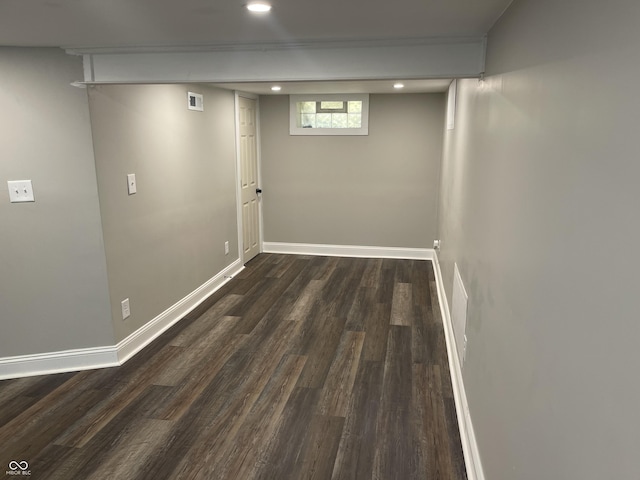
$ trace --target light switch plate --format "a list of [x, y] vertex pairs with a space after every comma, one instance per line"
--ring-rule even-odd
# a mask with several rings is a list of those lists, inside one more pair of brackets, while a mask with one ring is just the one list
[[128, 174], [127, 177], [128, 194], [131, 195], [135, 194], [137, 192], [137, 188], [135, 174]]
[[10, 203], [29, 202], [35, 202], [34, 194], [31, 180], [20, 180], [18, 181], [8, 181], [8, 187], [10, 199]]

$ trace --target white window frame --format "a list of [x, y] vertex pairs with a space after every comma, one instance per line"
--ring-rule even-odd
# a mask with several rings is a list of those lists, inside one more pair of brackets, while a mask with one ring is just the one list
[[[339, 135], [344, 136], [359, 136], [368, 135], [369, 103], [369, 94], [310, 94], [308, 95], [290, 95], [290, 135], [321, 136]], [[362, 119], [360, 128], [302, 128], [297, 126], [297, 102], [317, 102], [319, 101], [362, 101]]]

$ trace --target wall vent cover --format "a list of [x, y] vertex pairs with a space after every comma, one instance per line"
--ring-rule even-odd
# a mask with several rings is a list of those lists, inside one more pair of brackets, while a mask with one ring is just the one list
[[203, 111], [204, 109], [203, 95], [196, 93], [192, 92], [188, 92], [188, 110]]
[[456, 263], [454, 266], [454, 274], [451, 317], [457, 352], [461, 367], [464, 362], [466, 351], [466, 336], [467, 308], [468, 296], [461, 278], [460, 272]]

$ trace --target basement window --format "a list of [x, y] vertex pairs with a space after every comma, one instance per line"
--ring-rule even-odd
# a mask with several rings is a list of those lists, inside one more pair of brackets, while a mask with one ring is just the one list
[[290, 95], [290, 135], [368, 135], [368, 108], [369, 94], [359, 95], [354, 94], [342, 95]]

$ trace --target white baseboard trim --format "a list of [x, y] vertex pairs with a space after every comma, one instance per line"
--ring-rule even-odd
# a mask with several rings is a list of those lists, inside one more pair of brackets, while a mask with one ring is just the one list
[[244, 267], [238, 259], [205, 283], [123, 340], [116, 345], [100, 347], [79, 349], [11, 357], [0, 358], [0, 380], [40, 375], [87, 370], [92, 369], [120, 366], [169, 328], [175, 324], [217, 290], [229, 281], [231, 277], [242, 271]]
[[451, 377], [460, 435], [462, 444], [468, 480], [485, 480], [479, 451], [471, 418], [463, 380], [462, 371], [455, 343], [454, 332], [438, 259], [435, 251], [432, 260], [435, 274], [438, 296], [444, 328]]
[[433, 249], [365, 246], [314, 244], [263, 242], [263, 251], [267, 253], [290, 254], [306, 255], [329, 256], [371, 258], [419, 259], [422, 260], [431, 260], [435, 253]]
[[[124, 363], [190, 312], [244, 268], [239, 259], [225, 269], [116, 345], [11, 357], [0, 358], [0, 380], [15, 378], [118, 366]], [[432, 249], [322, 245], [265, 242], [263, 248], [265, 252], [272, 253], [379, 258], [393, 258], [433, 260], [437, 289], [443, 322], [458, 422], [466, 466], [468, 480], [485, 480], [478, 447], [469, 411], [460, 363], [457, 355], [451, 319], [437, 255]]]
[[117, 352], [115, 346], [100, 347], [79, 349], [19, 356], [0, 358], [0, 380], [50, 374], [118, 366]]
[[192, 292], [127, 337], [116, 345], [118, 361], [122, 364], [141, 350], [194, 309], [207, 298], [231, 279], [235, 275], [244, 269], [239, 258], [237, 260]]

